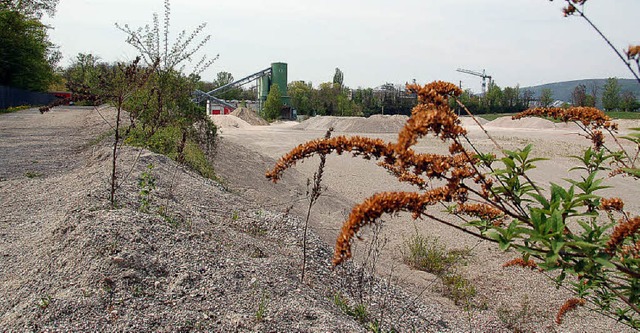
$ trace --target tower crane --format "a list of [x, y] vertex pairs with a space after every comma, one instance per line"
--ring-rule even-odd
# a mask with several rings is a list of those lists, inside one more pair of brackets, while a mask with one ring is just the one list
[[487, 87], [486, 83], [486, 79], [490, 80], [489, 81], [489, 86], [491, 86], [491, 84], [492, 76], [486, 74], [485, 70], [483, 69], [482, 73], [478, 72], [459, 68], [456, 70], [459, 72], [468, 74], [481, 77], [482, 79], [482, 92], [484, 96]]

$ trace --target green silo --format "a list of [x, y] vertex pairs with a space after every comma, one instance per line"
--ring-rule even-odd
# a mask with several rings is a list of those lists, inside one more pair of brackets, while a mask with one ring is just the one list
[[260, 99], [264, 101], [267, 97], [269, 92], [271, 81], [271, 80], [269, 75], [265, 75], [260, 78], [259, 85], [259, 95]]
[[287, 74], [287, 63], [282, 63], [278, 62], [271, 64], [272, 71], [271, 80], [271, 84], [277, 84], [282, 95], [282, 103], [288, 106], [290, 105], [290, 98], [288, 94], [287, 85], [288, 81]]

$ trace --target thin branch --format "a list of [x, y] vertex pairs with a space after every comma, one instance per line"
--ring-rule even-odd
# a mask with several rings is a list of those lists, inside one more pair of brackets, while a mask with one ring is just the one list
[[[640, 77], [633, 69], [629, 61], [623, 57], [623, 56], [610, 41], [592, 21], [585, 15], [583, 11], [574, 6], [575, 10], [580, 16], [586, 20], [589, 24], [605, 41], [628, 68], [631, 72], [640, 85]], [[570, 0], [565, 0], [569, 5], [573, 6]]]

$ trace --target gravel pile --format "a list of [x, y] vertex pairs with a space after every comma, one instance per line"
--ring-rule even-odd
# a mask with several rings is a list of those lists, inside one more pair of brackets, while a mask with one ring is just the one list
[[356, 133], [397, 133], [405, 124], [408, 117], [401, 115], [373, 115], [367, 118], [361, 117], [347, 117], [325, 116], [318, 116], [310, 118], [293, 127], [294, 129], [309, 130], [320, 130], [325, 131], [332, 126], [336, 132]]
[[218, 128], [247, 128], [253, 126], [244, 120], [233, 115], [229, 114], [230, 115], [212, 115], [211, 118]]
[[549, 120], [544, 119], [536, 117], [522, 118], [523, 119], [514, 120], [509, 116], [505, 116], [496, 119], [485, 124], [488, 127], [496, 127], [514, 129], [512, 128], [535, 129], [555, 129], [556, 127], [555, 123]]
[[248, 108], [241, 107], [234, 110], [231, 115], [235, 116], [245, 121], [251, 125], [256, 126], [266, 126], [270, 124], [262, 118], [252, 110]]

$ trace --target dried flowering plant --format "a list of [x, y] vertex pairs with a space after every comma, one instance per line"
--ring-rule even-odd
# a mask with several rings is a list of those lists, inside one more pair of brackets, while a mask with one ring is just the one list
[[[556, 283], [570, 286], [576, 297], [571, 306], [560, 308], [559, 319], [571, 308], [589, 301], [601, 312], [617, 318], [632, 327], [639, 328], [640, 265], [640, 218], [624, 210], [624, 204], [620, 198], [604, 199], [596, 193], [604, 188], [602, 174], [612, 164], [634, 168], [634, 163], [628, 155], [606, 148], [601, 130], [614, 132], [618, 129], [602, 111], [593, 108], [535, 109], [524, 112], [516, 117], [543, 115], [580, 123], [594, 145], [578, 158], [582, 164], [575, 169], [581, 173], [577, 179], [570, 179], [565, 187], [554, 183], [545, 188], [531, 180], [528, 173], [541, 158], [530, 158], [532, 145], [513, 151], [503, 150], [501, 158], [478, 151], [469, 138], [459, 119], [449, 107], [448, 100], [462, 94], [454, 84], [437, 81], [423, 86], [412, 84], [406, 88], [417, 95], [419, 102], [395, 142], [356, 136], [352, 137], [342, 136], [314, 140], [298, 146], [282, 157], [266, 176], [276, 183], [285, 170], [301, 160], [317, 155], [349, 153], [356, 157], [378, 160], [378, 164], [400, 180], [416, 187], [416, 192], [384, 192], [375, 194], [354, 207], [343, 225], [336, 242], [333, 263], [337, 266], [352, 256], [352, 244], [363, 227], [377, 222], [383, 215], [404, 211], [411, 212], [414, 218], [425, 218], [497, 244], [503, 250], [514, 249], [523, 256], [507, 263], [505, 267], [517, 265], [536, 269], [541, 272], [558, 271]], [[430, 134], [449, 144], [449, 154], [419, 153], [412, 148], [418, 140]], [[439, 218], [432, 211], [435, 204], [446, 204], [453, 219]]]

